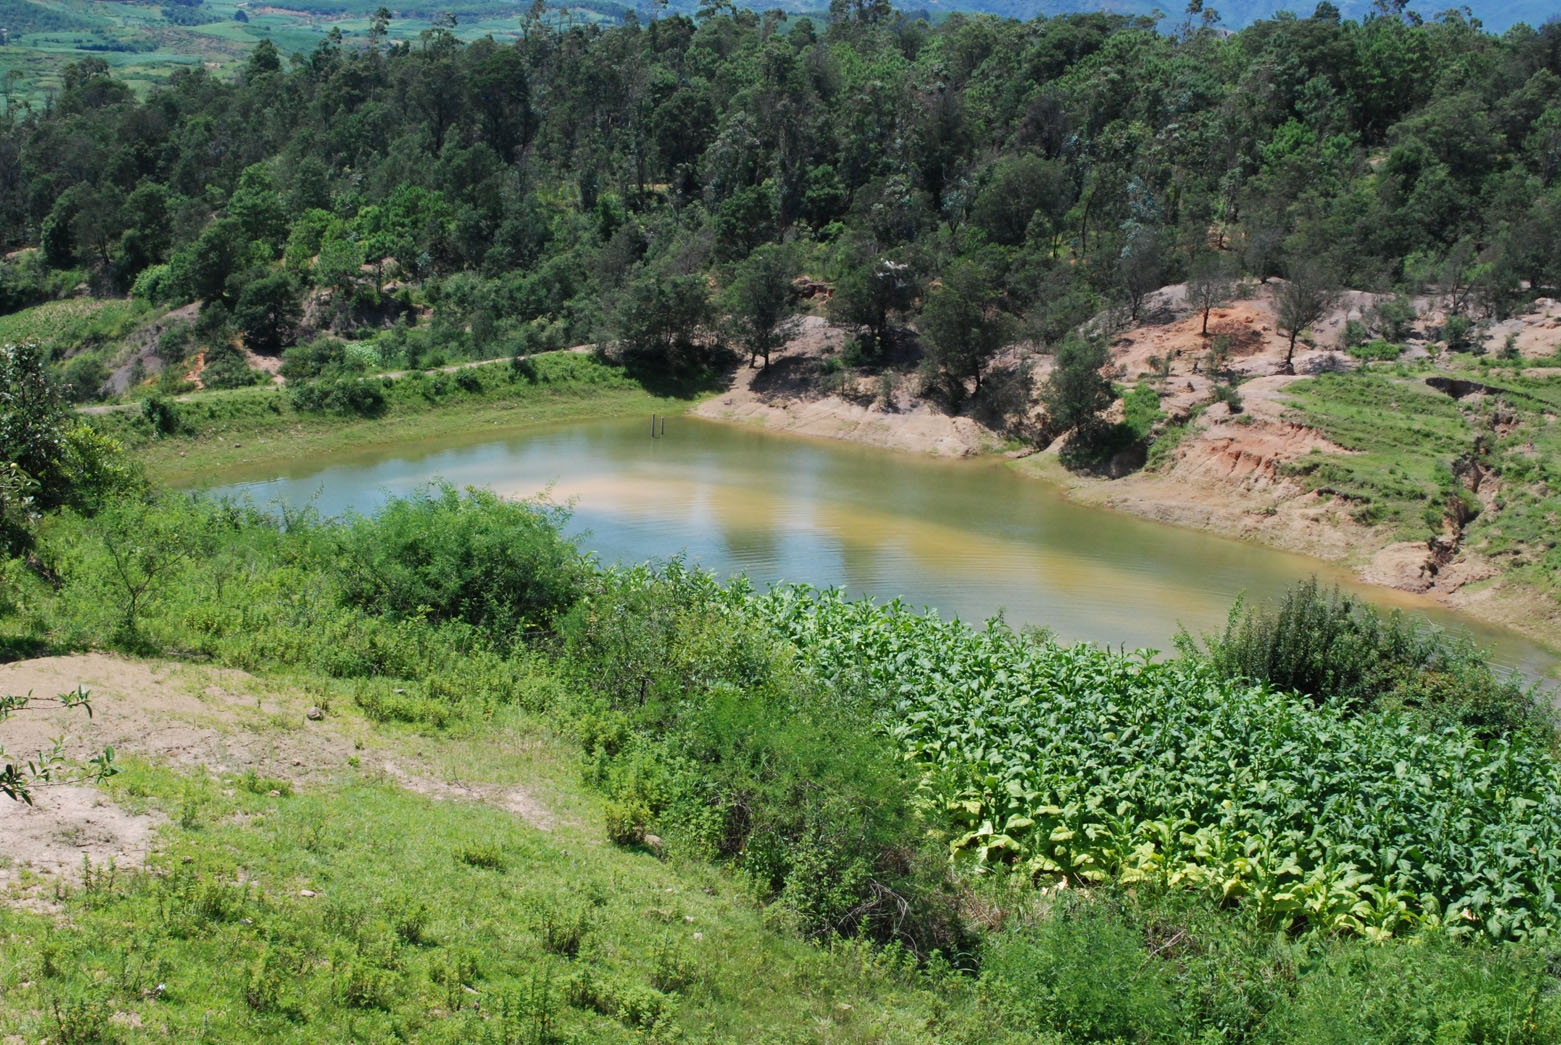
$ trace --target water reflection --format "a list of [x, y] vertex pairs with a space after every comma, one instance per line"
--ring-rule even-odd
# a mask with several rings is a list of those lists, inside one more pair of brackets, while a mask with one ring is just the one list
[[[886, 453], [848, 444], [790, 438], [689, 418], [672, 418], [663, 438], [652, 439], [641, 421], [599, 422], [530, 430], [509, 438], [432, 443], [294, 464], [271, 477], [234, 482], [223, 491], [297, 506], [311, 501], [324, 515], [372, 511], [390, 495], [407, 493], [436, 477], [520, 497], [546, 496], [572, 506], [571, 531], [604, 562], [635, 562], [679, 554], [726, 577], [745, 571], [758, 584], [780, 579], [844, 587], [853, 594], [892, 597], [976, 622], [1001, 611], [1011, 623], [1047, 626], [1064, 638], [1166, 650], [1179, 623], [1196, 632], [1218, 628], [1238, 593], [1265, 599], [1308, 573], [1355, 587], [1349, 575], [1305, 558], [1068, 503], [1051, 486], [1016, 476], [996, 461], [943, 461]], [[1371, 589], [1374, 602], [1405, 607], [1471, 633], [1504, 663], [1534, 674], [1550, 671], [1551, 654], [1511, 633], [1464, 620], [1411, 596]]]

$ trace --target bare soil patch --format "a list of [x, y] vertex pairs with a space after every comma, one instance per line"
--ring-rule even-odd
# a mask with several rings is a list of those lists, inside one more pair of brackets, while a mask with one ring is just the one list
[[[545, 803], [525, 787], [454, 783], [419, 757], [390, 759], [360, 750], [351, 720], [330, 715], [312, 722], [307, 712], [320, 698], [234, 670], [174, 663], [144, 662], [101, 653], [35, 659], [0, 665], [0, 693], [51, 696], [85, 686], [90, 691], [92, 714], [54, 709], [19, 712], [0, 726], [0, 735], [13, 758], [29, 758], [63, 735], [65, 757], [78, 761], [111, 746], [120, 758], [131, 755], [178, 768], [223, 776], [253, 773], [304, 788], [341, 776], [355, 755], [402, 787], [436, 798], [484, 801], [503, 807], [541, 830], [551, 830], [556, 819]], [[97, 787], [53, 784], [34, 789], [35, 806], [0, 800], [0, 892], [10, 891], [13, 902], [45, 903], [40, 878], [76, 879], [86, 856], [94, 866], [138, 867], [148, 855], [159, 817], [127, 813]], [[15, 888], [25, 879], [33, 884], [28, 889]]]
[[915, 399], [904, 387], [892, 388], [886, 396], [867, 377], [838, 392], [825, 391], [820, 364], [843, 344], [847, 334], [820, 317], [807, 316], [798, 335], [764, 367], [738, 366], [726, 392], [700, 405], [692, 413], [709, 419], [738, 422], [801, 435], [845, 440], [886, 449], [943, 456], [970, 456], [998, 446], [999, 436], [970, 417], [952, 416], [923, 400]]

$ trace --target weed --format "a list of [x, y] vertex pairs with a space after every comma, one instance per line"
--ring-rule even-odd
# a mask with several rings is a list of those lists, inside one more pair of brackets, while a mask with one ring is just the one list
[[113, 1007], [107, 999], [94, 991], [72, 996], [63, 1000], [57, 998], [51, 1003], [56, 1039], [62, 1045], [94, 1045], [120, 1040], [112, 1021]]
[[694, 964], [684, 947], [668, 933], [660, 938], [652, 955], [649, 982], [658, 991], [665, 993], [675, 993], [682, 990], [694, 982], [696, 972]]
[[429, 909], [425, 902], [405, 895], [390, 905], [393, 910], [393, 927], [398, 940], [410, 946], [422, 946], [433, 942], [428, 932]]
[[241, 788], [249, 793], [261, 796], [271, 796], [273, 792], [280, 797], [290, 797], [293, 792], [291, 783], [282, 779], [259, 776], [254, 769], [250, 767], [239, 779], [238, 783]]
[[543, 947], [548, 953], [571, 959], [578, 956], [582, 944], [591, 929], [589, 914], [585, 907], [575, 904], [549, 903], [544, 911], [537, 931]]
[[498, 845], [489, 843], [464, 846], [457, 849], [454, 854], [457, 862], [469, 867], [500, 872], [506, 871], [507, 863], [502, 848]]

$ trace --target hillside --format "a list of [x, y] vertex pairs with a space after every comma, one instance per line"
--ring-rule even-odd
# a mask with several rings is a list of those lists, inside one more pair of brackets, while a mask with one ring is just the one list
[[[1314, 1041], [1322, 1031], [1545, 1043], [1561, 1025], [1545, 938], [1561, 915], [1544, 884], [1561, 855], [1561, 787], [1544, 710], [1466, 649], [1411, 637], [1346, 607], [1334, 622], [1383, 647], [1333, 659], [1335, 682], [1367, 681], [1360, 703], [1324, 700], [1226, 675], [1217, 649], [1172, 663], [956, 623], [789, 586], [762, 595], [681, 569], [600, 571], [568, 553], [546, 509], [434, 488], [355, 522], [278, 521], [198, 499], [121, 500], [89, 519], [62, 513], [39, 526], [33, 551], [60, 573], [9, 573], [0, 693], [86, 693], [94, 713], [9, 705], [0, 733], [14, 752], [69, 732], [56, 773], [109, 747], [118, 772], [95, 784], [30, 781], [34, 805], [0, 805], [9, 843], [0, 876], [0, 1020], [25, 1035], [130, 1042], [205, 1033], [233, 1041], [318, 1040], [322, 1034], [386, 1041], [755, 1040], [808, 1040], [901, 1042]], [[110, 568], [126, 537], [146, 539], [128, 575]], [[1383, 1004], [1383, 984], [1415, 981], [1413, 1004]]]

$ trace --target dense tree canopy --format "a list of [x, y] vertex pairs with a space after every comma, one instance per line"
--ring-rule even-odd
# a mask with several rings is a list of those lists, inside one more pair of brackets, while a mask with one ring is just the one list
[[[131, 290], [169, 304], [221, 301], [259, 350], [277, 351], [303, 314], [347, 334], [409, 310], [386, 302], [398, 284], [423, 288], [443, 331], [529, 346], [612, 339], [671, 362], [686, 358], [692, 332], [667, 326], [697, 319], [770, 243], [793, 244], [801, 271], [835, 285], [836, 313], [873, 347], [926, 300], [948, 359], [972, 352], [949, 339], [976, 314], [1024, 316], [1041, 342], [1057, 343], [1081, 320], [1108, 305], [1136, 313], [1154, 287], [1196, 275], [1275, 277], [1315, 266], [1336, 285], [1388, 290], [1454, 273], [1469, 309], [1498, 315], [1561, 282], [1561, 23], [1488, 34], [1453, 11], [1421, 24], [1385, 8], [1362, 21], [1283, 14], [1223, 36], [1205, 22], [1165, 35], [1147, 20], [1099, 13], [1020, 21], [956, 14], [936, 26], [875, 5], [841, 5], [828, 23], [712, 7], [707, 17], [530, 29], [519, 42], [462, 42], [436, 25], [418, 45], [388, 44], [380, 21], [361, 37], [335, 33], [306, 55], [259, 46], [235, 83], [192, 69], [138, 99], [96, 58], [76, 63], [50, 106], [0, 116], [0, 240], [7, 251], [40, 246], [40, 254], [0, 263], [0, 307], [15, 308], [58, 291], [39, 271], [65, 272], [103, 293]], [[921, 293], [973, 259], [989, 281], [978, 302]]]

